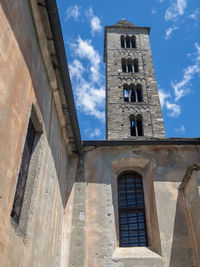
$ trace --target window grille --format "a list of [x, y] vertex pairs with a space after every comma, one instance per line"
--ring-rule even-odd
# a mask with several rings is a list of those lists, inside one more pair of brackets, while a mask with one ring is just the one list
[[22, 205], [24, 197], [25, 190], [28, 172], [32, 153], [35, 136], [36, 133], [33, 125], [31, 121], [31, 119], [29, 122], [26, 139], [23, 152], [21, 165], [18, 178], [15, 195], [14, 199], [13, 206], [11, 213], [11, 217], [13, 217], [17, 224], [18, 223], [19, 223], [20, 214], [21, 214]]
[[125, 173], [118, 177], [118, 187], [119, 221], [119, 243], [120, 247], [135, 247], [148, 246], [147, 232], [145, 214], [144, 196], [142, 178], [139, 174], [135, 173]]

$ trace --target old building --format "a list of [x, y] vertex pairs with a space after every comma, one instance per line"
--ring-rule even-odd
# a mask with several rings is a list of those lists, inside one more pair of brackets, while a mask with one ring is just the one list
[[0, 265], [5, 267], [16, 266], [72, 266], [77, 267], [92, 266], [134, 266], [138, 267], [155, 266], [177, 267], [200, 266], [200, 193], [199, 189], [200, 177], [200, 138], [166, 139], [150, 48], [148, 27], [138, 27], [124, 20], [105, 28], [106, 96], [106, 123], [107, 139], [100, 141], [81, 141], [79, 128], [68, 70], [62, 34], [55, 0], [17, 0], [2, 0], [0, 4], [0, 23], [1, 27], [0, 44], [0, 82], [1, 86], [0, 97], [0, 240]]
[[[122, 19], [122, 20], [112, 26], [106, 26], [105, 30], [104, 59], [106, 63], [106, 122], [107, 140], [120, 140], [130, 138], [132, 136], [140, 136], [164, 138], [165, 136], [164, 128], [156, 81], [155, 76], [149, 40], [149, 34], [150, 28], [146, 27], [138, 27]], [[130, 131], [130, 123], [132, 123], [132, 131]]]

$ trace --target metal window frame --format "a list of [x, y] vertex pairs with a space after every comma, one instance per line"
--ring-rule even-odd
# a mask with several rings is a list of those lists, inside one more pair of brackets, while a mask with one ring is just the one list
[[[145, 246], [148, 246], [148, 242], [147, 227], [146, 220], [145, 207], [144, 196], [143, 183], [142, 176], [135, 172], [125, 172], [119, 176], [118, 179], [118, 206], [119, 226], [119, 246], [122, 247], [139, 247], [144, 246], [143, 244], [145, 243]], [[142, 207], [138, 207], [137, 191], [135, 191], [135, 199], [136, 203], [136, 207], [127, 207], [128, 203], [127, 177], [127, 175], [130, 175], [133, 181], [133, 185], [134, 190], [136, 190], [136, 185], [140, 183], [136, 183], [136, 179], [140, 179], [140, 180], [142, 199], [143, 206]], [[127, 222], [128, 242], [126, 242], [126, 245], [122, 244], [122, 228], [121, 219], [120, 217], [122, 213], [127, 215], [127, 218], [130, 213], [131, 214], [136, 214], [137, 219], [136, 220], [137, 224], [137, 228], [133, 230], [131, 235], [131, 230], [127, 219]], [[126, 202], [126, 207], [121, 209], [120, 204], [120, 192], [119, 185], [121, 180], [125, 180], [125, 186], [126, 190], [124, 191], [126, 195], [126, 199], [125, 204]], [[139, 229], [139, 224], [138, 214], [142, 212], [143, 216], [144, 229]], [[131, 236], [133, 239], [133, 233], [136, 232], [138, 237], [138, 242], [134, 242], [136, 243], [135, 245], [131, 245], [132, 242], [130, 240]], [[139, 234], [142, 230], [144, 233], [144, 237], [145, 241], [144, 242], [140, 240], [140, 236]]]

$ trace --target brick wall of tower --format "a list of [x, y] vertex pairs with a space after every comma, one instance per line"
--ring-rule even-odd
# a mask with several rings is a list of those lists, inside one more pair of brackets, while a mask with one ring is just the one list
[[[125, 28], [113, 27], [106, 29], [106, 44], [105, 48], [106, 60], [106, 127], [107, 140], [111, 140], [130, 139], [137, 138], [130, 135], [130, 121], [129, 117], [131, 114], [138, 115], [138, 114], [142, 115], [143, 123], [143, 134], [147, 137], [165, 138], [165, 133], [157, 86], [153, 64], [149, 39], [148, 29], [142, 28]], [[123, 83], [130, 84], [141, 84], [143, 92], [143, 102], [125, 102], [123, 95]], [[122, 73], [121, 58], [137, 58], [139, 61], [139, 73]], [[121, 35], [136, 35], [136, 48], [121, 48], [121, 43], [120, 39]]]

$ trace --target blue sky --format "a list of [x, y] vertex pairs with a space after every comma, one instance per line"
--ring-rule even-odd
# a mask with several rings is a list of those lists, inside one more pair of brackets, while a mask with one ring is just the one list
[[105, 1], [83, 0], [71, 1], [57, 0], [70, 72], [78, 116], [82, 139], [105, 139], [105, 65], [103, 61], [104, 33], [104, 26], [116, 24], [122, 17], [138, 26], [146, 26], [151, 27], [150, 38], [152, 53], [162, 108], [166, 133], [166, 137], [198, 137], [200, 130], [200, 44], [200, 4], [199, 0], [131, 0], [122, 1], [114, 0]]

